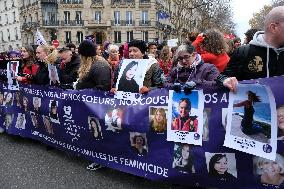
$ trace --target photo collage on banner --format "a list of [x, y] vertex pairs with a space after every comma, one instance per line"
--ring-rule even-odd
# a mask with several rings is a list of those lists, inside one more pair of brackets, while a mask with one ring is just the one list
[[16, 78], [18, 75], [18, 73], [19, 61], [10, 61], [7, 65], [7, 73], [8, 85], [8, 89], [11, 90], [19, 90], [19, 84]]
[[122, 129], [122, 124], [123, 116], [124, 112], [122, 108], [111, 108], [107, 110], [105, 114], [105, 119], [104, 117], [105, 123], [106, 131], [110, 131], [115, 133], [119, 133], [123, 128]]
[[94, 117], [88, 116], [88, 119], [89, 129], [91, 133], [95, 140], [99, 140], [103, 139], [102, 130], [99, 120], [99, 119]]
[[135, 101], [139, 100], [140, 95], [138, 95], [140, 88], [142, 88], [145, 75], [147, 70], [151, 65], [151, 60], [149, 59], [124, 59], [121, 68], [119, 72], [118, 78], [116, 83], [116, 87], [117, 91], [115, 97], [115, 98], [120, 99]]
[[130, 140], [131, 148], [133, 152], [137, 153], [137, 155], [142, 156], [143, 156], [147, 155], [148, 151], [148, 147], [146, 133], [130, 132]]
[[167, 140], [170, 141], [178, 142], [197, 145], [202, 145], [203, 121], [204, 98], [202, 90], [193, 90], [191, 94], [187, 95], [183, 93], [185, 92], [177, 93], [171, 90], [169, 92], [169, 96], [168, 111], [169, 109], [167, 124]]
[[237, 93], [230, 93], [229, 100], [229, 104], [227, 116], [226, 134], [224, 144], [224, 146], [272, 160], [275, 160], [276, 155], [277, 137], [277, 129], [276, 106], [274, 97], [269, 87], [261, 85], [240, 84], [237, 88]]
[[172, 168], [178, 170], [179, 172], [186, 173], [195, 173], [194, 160], [194, 155], [192, 151], [193, 145], [191, 145], [184, 143], [175, 143], [174, 148], [174, 155], [173, 159]]

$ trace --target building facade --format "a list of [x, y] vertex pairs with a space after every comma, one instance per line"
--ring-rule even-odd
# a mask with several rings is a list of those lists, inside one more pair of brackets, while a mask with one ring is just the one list
[[21, 40], [21, 35], [19, 17], [18, 4], [17, 0], [0, 0], [0, 48], [0, 52], [5, 51], [17, 49], [22, 45]]
[[168, 24], [162, 23], [159, 20], [159, 16], [156, 4], [156, 0], [19, 0], [20, 13], [21, 31], [23, 44], [34, 44], [35, 40], [34, 36], [37, 29], [42, 33], [46, 41], [51, 44], [54, 39], [59, 40], [61, 47], [66, 43], [72, 42], [78, 46], [86, 36], [92, 36], [98, 44], [102, 44], [106, 40], [114, 43], [119, 44], [135, 39], [141, 39], [147, 41], [165, 40], [173, 37], [174, 32]]

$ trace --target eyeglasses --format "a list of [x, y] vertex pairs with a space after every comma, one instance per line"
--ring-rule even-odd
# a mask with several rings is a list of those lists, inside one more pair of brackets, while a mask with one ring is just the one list
[[186, 55], [182, 57], [181, 56], [176, 59], [179, 61], [183, 61], [183, 60], [187, 61], [191, 58], [195, 56], [195, 53], [194, 53], [190, 55]]

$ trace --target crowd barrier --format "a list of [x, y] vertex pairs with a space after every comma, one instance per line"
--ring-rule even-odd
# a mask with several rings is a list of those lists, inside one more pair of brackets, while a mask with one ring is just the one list
[[[159, 107], [166, 109], [168, 102], [168, 89], [162, 89], [153, 90], [149, 94], [140, 96], [140, 102], [134, 102], [115, 99], [112, 95], [106, 92], [91, 90], [65, 90], [57, 88], [32, 85], [20, 85], [20, 91], [9, 91], [6, 84], [1, 83], [0, 91], [1, 115], [0, 120], [7, 133], [24, 137], [35, 139], [61, 150], [71, 153], [78, 154], [85, 159], [96, 162], [111, 168], [153, 180], [162, 181], [184, 185], [225, 188], [245, 188], [249, 189], [264, 188], [281, 188], [281, 186], [274, 186], [270, 184], [260, 184], [256, 165], [253, 161], [253, 156], [248, 154], [224, 147], [225, 126], [224, 111], [228, 106], [229, 94], [225, 89], [209, 88], [203, 89], [205, 102], [204, 106], [205, 122], [205, 127], [202, 146], [188, 146], [188, 148], [181, 144], [166, 141], [167, 131], [157, 131], [151, 127], [151, 120]], [[206, 154], [226, 154], [228, 162], [227, 167], [231, 177], [220, 177], [209, 174], [209, 163]], [[284, 99], [282, 95], [284, 90], [284, 76], [264, 79], [248, 81], [248, 83], [258, 83], [270, 86], [278, 106], [284, 104]], [[179, 166], [178, 161], [185, 156], [190, 156], [190, 162], [184, 161], [192, 166]], [[277, 153], [281, 155], [284, 149], [282, 141], [278, 141]], [[140, 141], [142, 148], [138, 149]]]

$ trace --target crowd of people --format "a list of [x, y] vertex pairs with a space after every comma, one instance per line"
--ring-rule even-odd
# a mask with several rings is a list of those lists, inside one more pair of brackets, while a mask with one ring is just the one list
[[[237, 81], [284, 75], [284, 6], [280, 6], [271, 10], [266, 17], [264, 24], [264, 31], [259, 31], [256, 29], [251, 29], [246, 32], [246, 40], [242, 46], [239, 38], [231, 39], [226, 39], [220, 31], [213, 29], [207, 30], [188, 40], [176, 47], [171, 47], [152, 42], [147, 44], [145, 41], [135, 39], [119, 47], [115, 44], [105, 41], [103, 45], [96, 44], [90, 39], [86, 39], [80, 44], [78, 48], [73, 44], [68, 44], [64, 47], [59, 49], [48, 45], [32, 46], [24, 46], [19, 51], [13, 51], [0, 55], [0, 69], [5, 70], [7, 67], [7, 62], [12, 60], [20, 62], [17, 76], [14, 78], [20, 83], [42, 85], [50, 85], [50, 76], [48, 65], [52, 65], [56, 67], [60, 83], [55, 81], [54, 85], [64, 88], [69, 88], [78, 90], [85, 89], [93, 89], [107, 91], [116, 93], [119, 72], [125, 59], [148, 59], [152, 63], [148, 67], [145, 75], [142, 87], [139, 87], [132, 79], [131, 71], [137, 69], [137, 62], [133, 61], [125, 72], [124, 84], [118, 85], [120, 90], [144, 94], [156, 88], [165, 88], [172, 89], [179, 93], [182, 89], [186, 93], [190, 92], [193, 86], [201, 87], [212, 86], [226, 87], [235, 93]], [[2, 73], [1, 80], [6, 80]], [[131, 89], [124, 87], [132, 85]], [[158, 126], [154, 128], [159, 130]]]

